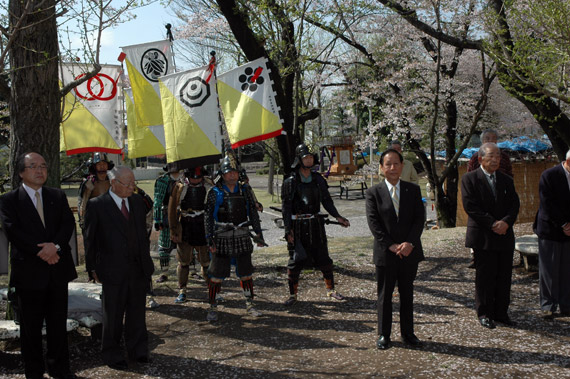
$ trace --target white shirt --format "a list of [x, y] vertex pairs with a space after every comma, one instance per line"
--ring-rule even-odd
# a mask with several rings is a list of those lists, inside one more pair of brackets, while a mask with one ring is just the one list
[[125, 200], [126, 207], [129, 212], [131, 212], [130, 211], [128, 199], [129, 198], [122, 198], [117, 195], [111, 190], [109, 190], [109, 194], [110, 194], [112, 198], [115, 202], [119, 209], [120, 211], [122, 208], [122, 203], [123, 199]]
[[[22, 186], [25, 190], [31, 199], [35, 207], [37, 208], [37, 200], [35, 195], [36, 191], [36, 190], [22, 183]], [[42, 188], [44, 187], [39, 187], [41, 188], [37, 190], [42, 198], [43, 200], [42, 193]]]
[[495, 178], [495, 184], [496, 182], [496, 175], [495, 171], [493, 174], [488, 173], [483, 167], [484, 166], [480, 166], [481, 169], [485, 175], [491, 188], [495, 188], [493, 186], [493, 182], [491, 178], [492, 174]]
[[389, 183], [387, 179], [385, 179], [385, 183], [388, 189], [390, 195], [392, 196], [392, 188], [396, 186], [396, 190], [397, 198], [400, 199], [400, 179], [395, 186], [390, 183]]

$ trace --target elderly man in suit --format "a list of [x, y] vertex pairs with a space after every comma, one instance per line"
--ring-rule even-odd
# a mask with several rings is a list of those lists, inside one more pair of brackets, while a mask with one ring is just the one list
[[381, 154], [380, 163], [385, 179], [366, 191], [366, 210], [368, 225], [374, 237], [373, 257], [376, 269], [377, 291], [378, 334], [377, 347], [384, 350], [391, 347], [392, 304], [392, 295], [397, 281], [400, 298], [400, 328], [403, 342], [412, 346], [421, 345], [421, 341], [414, 335], [413, 318], [413, 282], [416, 276], [419, 262], [424, 259], [420, 238], [423, 231], [425, 209], [423, 205], [419, 185], [400, 180], [403, 164], [403, 157], [397, 150], [389, 149]]
[[42, 378], [45, 370], [44, 358], [42, 351], [42, 326], [45, 320], [47, 332], [47, 347], [46, 360], [49, 376], [60, 378], [76, 377], [70, 370], [66, 324], [68, 305], [68, 283], [77, 277], [69, 243], [75, 225], [75, 221], [64, 192], [59, 189], [44, 187], [47, 177], [47, 165], [43, 157], [32, 151], [19, 157], [15, 167], [22, 180], [22, 186], [0, 197], [0, 213], [3, 226], [11, 245], [11, 269], [10, 286], [15, 287], [20, 315], [20, 333], [21, 347], [26, 378]]
[[543, 172], [539, 185], [540, 203], [534, 226], [534, 230], [539, 238], [539, 271], [540, 305], [546, 319], [552, 319], [558, 307], [562, 316], [570, 316], [570, 190], [570, 149], [566, 154], [565, 161], [558, 165]]
[[468, 218], [465, 246], [474, 249], [476, 275], [475, 282], [475, 305], [480, 324], [484, 327], [491, 329], [495, 328], [495, 321], [510, 326], [514, 325], [508, 314], [514, 246], [515, 241], [513, 227], [518, 215], [520, 203], [511, 177], [499, 171], [501, 152], [495, 143], [485, 143], [480, 148], [478, 153], [480, 166], [477, 170], [466, 173], [461, 179], [461, 187], [463, 206]]
[[103, 322], [102, 349], [102, 357], [105, 364], [114, 369], [123, 370], [128, 368], [128, 364], [120, 347], [121, 339], [123, 335], [123, 319], [124, 317], [125, 343], [129, 359], [142, 364], [149, 362], [148, 339], [145, 318], [145, 295], [149, 287], [150, 279], [154, 269], [149, 250], [149, 239], [146, 228], [146, 207], [142, 196], [132, 196], [136, 186], [133, 172], [128, 167], [116, 167], [108, 173], [112, 185], [108, 192], [88, 202], [85, 219], [86, 237], [86, 268], [92, 278], [102, 284]]

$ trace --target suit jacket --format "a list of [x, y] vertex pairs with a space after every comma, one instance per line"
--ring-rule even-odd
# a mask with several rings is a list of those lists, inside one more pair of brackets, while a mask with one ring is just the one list
[[[512, 227], [517, 219], [520, 205], [519, 198], [515, 190], [513, 179], [500, 171], [496, 170], [496, 187], [497, 199], [493, 195], [492, 189], [483, 171], [479, 168], [464, 175], [461, 180], [461, 186], [463, 206], [468, 218], [465, 246], [476, 249], [487, 250], [513, 250], [515, 241]], [[500, 220], [505, 221], [509, 226], [506, 235], [495, 234], [491, 229], [494, 222]]]
[[[104, 283], [121, 284], [127, 276], [130, 267], [133, 263], [129, 260], [128, 241], [127, 237], [128, 229], [128, 224], [110, 194], [107, 192], [101, 196], [88, 200], [85, 218], [86, 258], [86, 268], [88, 272], [95, 271], [100, 281]], [[129, 253], [139, 256], [143, 276], [150, 278], [154, 270], [154, 266], [150, 254], [149, 239], [146, 229], [146, 210], [144, 201], [141, 196], [132, 195], [128, 198], [129, 206], [129, 217], [134, 219], [138, 244], [138, 251]]]
[[[77, 278], [77, 274], [71, 253], [69, 242], [75, 227], [75, 220], [64, 192], [61, 189], [42, 187], [42, 202], [44, 210], [45, 228], [42, 223], [36, 208], [24, 188], [20, 187], [0, 197], [0, 216], [9, 241], [11, 245], [11, 286], [25, 289], [36, 290], [45, 289], [51, 279], [66, 283]], [[36, 245], [45, 242], [51, 242], [60, 246], [61, 250], [58, 252], [60, 259], [56, 264], [50, 265], [36, 255], [42, 249]]]
[[564, 172], [564, 167], [560, 164], [543, 172], [540, 179], [539, 185], [540, 203], [534, 226], [535, 233], [541, 238], [556, 241], [570, 241], [570, 236], [563, 235], [562, 227], [566, 222], [570, 222], [570, 190], [566, 176]]
[[413, 244], [414, 248], [408, 257], [403, 258], [404, 262], [417, 263], [425, 258], [423, 252], [420, 238], [423, 231], [425, 216], [425, 211], [419, 186], [405, 181], [400, 181], [400, 204], [399, 217], [397, 217], [389, 191], [384, 181], [366, 190], [366, 212], [369, 227], [374, 237], [373, 257], [376, 266], [389, 266], [400, 259], [396, 254], [388, 250], [391, 245], [406, 242]]

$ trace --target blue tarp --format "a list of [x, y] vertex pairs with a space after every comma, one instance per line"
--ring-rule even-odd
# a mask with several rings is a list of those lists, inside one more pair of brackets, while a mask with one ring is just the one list
[[[508, 150], [525, 153], [536, 153], [541, 152], [547, 150], [551, 148], [551, 144], [548, 140], [544, 141], [536, 139], [532, 139], [528, 137], [524, 136], [513, 138], [513, 139], [509, 141], [505, 141], [498, 143], [499, 148], [504, 150]], [[467, 148], [462, 152], [461, 157], [470, 159], [476, 151], [477, 153], [480, 148]], [[439, 151], [435, 153], [439, 157], [445, 157], [446, 155], [445, 151]]]

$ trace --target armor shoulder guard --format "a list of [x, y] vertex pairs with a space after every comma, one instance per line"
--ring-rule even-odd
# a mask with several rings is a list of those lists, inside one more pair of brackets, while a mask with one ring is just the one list
[[296, 184], [296, 178], [294, 174], [285, 179], [282, 186], [282, 199], [286, 199], [291, 200], [295, 190]]

